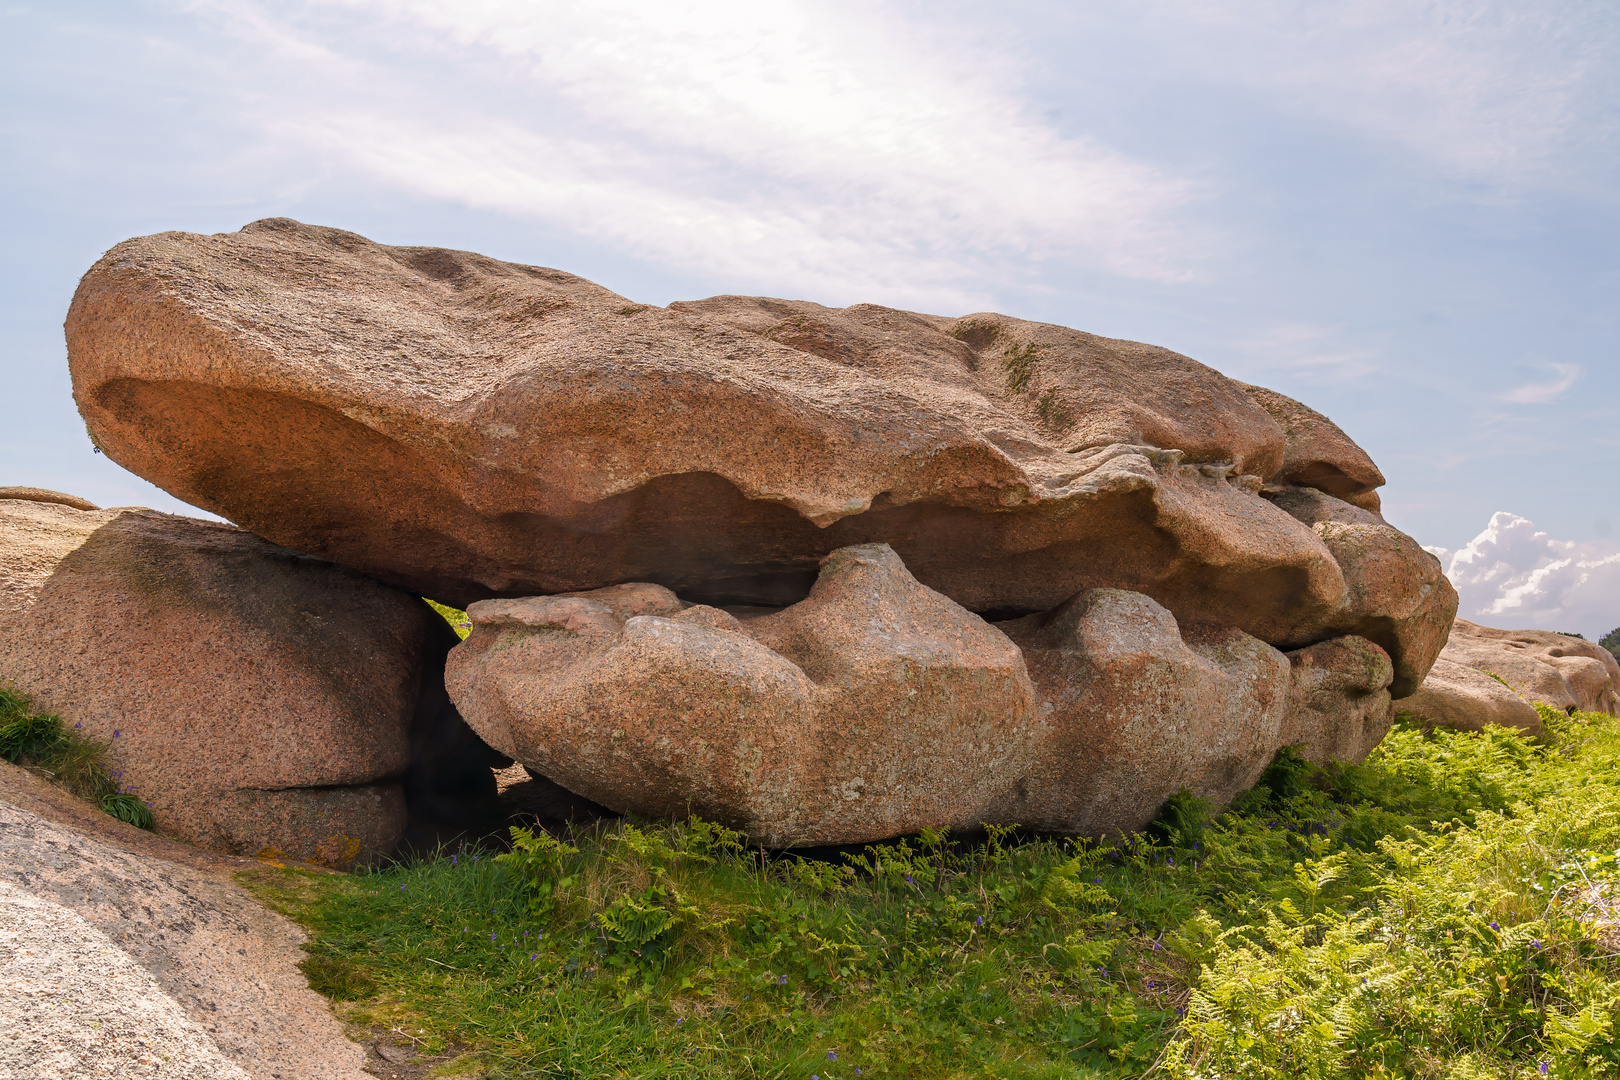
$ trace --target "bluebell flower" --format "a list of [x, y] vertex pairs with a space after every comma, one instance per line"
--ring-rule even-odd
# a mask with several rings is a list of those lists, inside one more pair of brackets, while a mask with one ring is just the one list
[[531, 953], [530, 960], [532, 961], [537, 959], [537, 953]]
[[837, 1055], [835, 1049], [828, 1049], [828, 1058], [833, 1061], [837, 1061]]
[[1489, 925], [1490, 929], [1494, 931], [1499, 931], [1500, 927], [1498, 923], [1493, 920]]
[[1542, 944], [1539, 939], [1534, 939], [1529, 943], [1531, 948], [1538, 950], [1542, 948]]
[[977, 918], [977, 926], [983, 926], [984, 922], [983, 916], [982, 915]]

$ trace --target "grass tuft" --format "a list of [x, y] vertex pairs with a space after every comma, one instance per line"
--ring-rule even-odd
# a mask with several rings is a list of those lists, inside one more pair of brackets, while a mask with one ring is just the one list
[[26, 767], [100, 807], [105, 812], [122, 821], [150, 831], [156, 823], [149, 805], [125, 787], [107, 762], [108, 745], [67, 727], [56, 715], [35, 713], [29, 696], [0, 685], [0, 759]]

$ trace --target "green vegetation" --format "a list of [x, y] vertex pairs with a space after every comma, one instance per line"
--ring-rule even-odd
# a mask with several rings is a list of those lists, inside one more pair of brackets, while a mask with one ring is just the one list
[[1602, 647], [1606, 649], [1620, 657], [1620, 627], [1618, 627], [1601, 638], [1598, 643]]
[[70, 729], [57, 716], [34, 713], [31, 699], [19, 692], [0, 686], [0, 758], [25, 767], [97, 805], [109, 815], [147, 830], [156, 824], [150, 807], [134, 792], [121, 783], [121, 774], [112, 770], [106, 759], [109, 745], [81, 734], [78, 725]]
[[1173, 799], [1148, 833], [1110, 844], [1023, 836], [1002, 828], [968, 841], [931, 832], [828, 859], [768, 858], [711, 823], [605, 823], [560, 837], [514, 829], [510, 852], [465, 852], [343, 877], [265, 868], [249, 884], [312, 931], [308, 976], [354, 1020], [415, 1030], [429, 1051], [468, 1047], [453, 1069], [498, 1077], [1004, 1077], [1590, 1077], [1620, 1074], [1620, 721], [1544, 710], [1550, 735], [1540, 743], [1502, 729], [1460, 734], [1400, 724], [1364, 765], [1316, 768], [1286, 750], [1254, 789], [1219, 817], [1186, 793]]
[[447, 606], [427, 598], [423, 598], [426, 603], [448, 623], [463, 640], [470, 634], [471, 626], [465, 611]]

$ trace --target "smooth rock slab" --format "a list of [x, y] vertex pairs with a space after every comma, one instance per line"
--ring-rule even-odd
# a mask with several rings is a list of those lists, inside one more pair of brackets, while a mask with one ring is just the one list
[[421, 660], [434, 615], [421, 601], [324, 561], [288, 551], [231, 526], [137, 509], [84, 511], [58, 503], [0, 499], [0, 679], [34, 697], [36, 707], [108, 743], [124, 783], [152, 805], [161, 831], [217, 851], [248, 855], [269, 848], [300, 859], [344, 866], [390, 851], [405, 827], [405, 804], [398, 778], [407, 768], [409, 728], [418, 705]]
[[[1286, 649], [1356, 632], [1370, 618], [1428, 618], [1365, 610], [1347, 590], [1344, 552], [1260, 495], [1270, 485], [1311, 485], [1371, 508], [1382, 476], [1364, 452], [1324, 417], [1280, 395], [1260, 393], [1170, 350], [987, 313], [948, 318], [864, 305], [835, 310], [804, 302], [726, 296], [661, 308], [637, 304], [576, 276], [457, 251], [378, 245], [351, 233], [273, 218], [221, 236], [167, 233], [118, 244], [83, 277], [65, 324], [76, 402], [107, 455], [167, 490], [273, 540], [447, 602], [589, 590], [627, 581], [653, 581], [706, 604], [788, 604], [806, 596], [822, 557], [853, 543], [889, 543], [921, 582], [971, 610], [1002, 617], [1048, 610], [1090, 587], [1118, 587], [1150, 595], [1181, 619], [1230, 625]], [[1428, 661], [1379, 639], [1393, 654], [1399, 683], [1415, 688]]]
[[778, 847], [875, 840], [930, 827], [976, 826], [1029, 766], [1044, 729], [1035, 719], [1034, 692], [1017, 649], [998, 629], [914, 580], [890, 548], [871, 544], [838, 551], [826, 562], [808, 599], [781, 612], [743, 620], [715, 607], [686, 605], [658, 585], [628, 585], [580, 595], [480, 602], [468, 609], [474, 632], [449, 658], [446, 685], [467, 722], [492, 746], [569, 789], [612, 809], [654, 816], [701, 815], [744, 831], [756, 841]]

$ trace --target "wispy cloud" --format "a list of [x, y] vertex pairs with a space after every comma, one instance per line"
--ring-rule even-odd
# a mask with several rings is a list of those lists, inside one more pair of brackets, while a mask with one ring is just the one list
[[1274, 371], [1285, 371], [1298, 376], [1312, 376], [1322, 379], [1347, 379], [1363, 377], [1377, 372], [1376, 351], [1367, 348], [1347, 347], [1343, 342], [1344, 327], [1290, 321], [1270, 326], [1235, 343], [1258, 367]]
[[[1037, 278], [1043, 264], [1059, 262], [1145, 280], [1182, 280], [1195, 271], [1204, 252], [1181, 219], [1182, 208], [1197, 194], [1188, 182], [1091, 139], [1061, 136], [1022, 97], [1013, 61], [936, 23], [925, 29], [887, 14], [883, 6], [690, 0], [663, 3], [496, 0], [454, 5], [411, 0], [337, 0], [269, 5], [246, 0], [200, 0], [196, 7], [271, 57], [264, 69], [238, 77], [243, 110], [284, 144], [405, 191], [560, 226], [631, 255], [759, 288], [830, 297], [968, 306], [985, 297], [984, 279]], [[428, 66], [447, 66], [455, 78], [423, 78]]]
[[1501, 400], [1518, 404], [1545, 404], [1553, 401], [1570, 389], [1582, 375], [1580, 365], [1550, 362], [1535, 365], [1553, 372], [1556, 377], [1553, 381], [1523, 384], [1500, 395]]

